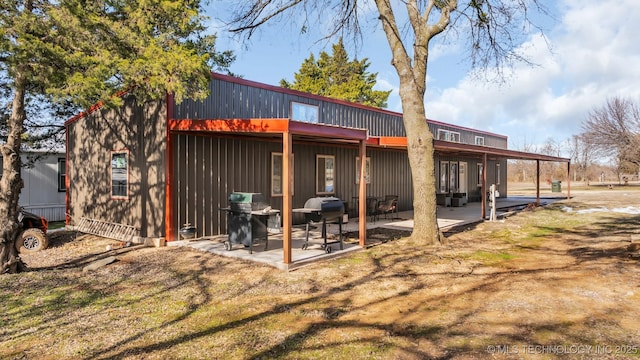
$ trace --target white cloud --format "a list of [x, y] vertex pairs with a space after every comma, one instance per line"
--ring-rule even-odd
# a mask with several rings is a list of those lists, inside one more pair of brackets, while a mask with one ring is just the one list
[[426, 101], [428, 117], [443, 121], [504, 134], [512, 138], [526, 137], [543, 141], [551, 137], [559, 142], [581, 131], [581, 124], [591, 109], [604, 105], [606, 99], [615, 96], [628, 97], [635, 101], [640, 101], [640, 66], [640, 55], [635, 41], [640, 31], [640, 3], [636, 0], [606, 1], [588, 0], [566, 0], [558, 6], [563, 10], [559, 23], [547, 36], [551, 50], [540, 35], [534, 35], [520, 49], [540, 67], [516, 66], [509, 75], [507, 83], [501, 86], [483, 83], [466, 76], [453, 87], [442, 89], [429, 88]]

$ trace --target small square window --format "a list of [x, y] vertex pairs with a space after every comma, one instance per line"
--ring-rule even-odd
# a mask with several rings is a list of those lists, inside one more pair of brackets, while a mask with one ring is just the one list
[[484, 146], [485, 144], [484, 137], [479, 136], [475, 136], [475, 144], [477, 145]]

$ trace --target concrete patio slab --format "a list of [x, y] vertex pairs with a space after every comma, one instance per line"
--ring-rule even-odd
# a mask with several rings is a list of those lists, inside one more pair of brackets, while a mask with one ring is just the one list
[[[302, 249], [305, 239], [305, 227], [300, 225], [292, 227], [292, 264], [284, 264], [283, 243], [282, 234], [270, 232], [267, 251], [264, 247], [264, 239], [254, 244], [251, 255], [248, 248], [240, 244], [234, 245], [230, 251], [225, 250], [224, 243], [228, 236], [224, 235], [169, 242], [167, 246], [185, 246], [223, 256], [264, 264], [284, 270], [293, 270], [314, 262], [327, 260], [364, 249], [358, 245], [358, 239], [352, 238], [343, 239], [343, 249], [336, 243], [330, 243], [338, 240], [338, 224], [327, 224], [327, 236], [331, 252], [325, 251], [320, 231], [320, 226], [311, 229], [308, 247], [306, 251]], [[481, 215], [481, 203], [469, 203], [460, 207], [438, 207], [437, 212], [438, 225], [443, 232], [454, 227], [484, 221]], [[410, 232], [413, 228], [413, 211], [405, 211], [397, 214], [394, 218], [382, 216], [374, 221], [367, 217], [367, 229], [372, 229], [380, 227]], [[499, 218], [511, 212], [519, 210], [536, 201], [535, 197], [498, 198], [496, 211]], [[343, 234], [357, 232], [359, 227], [357, 219], [351, 219], [343, 226]], [[541, 199], [542, 206], [563, 199], [563, 197]], [[488, 218], [490, 209], [488, 206], [485, 218]]]

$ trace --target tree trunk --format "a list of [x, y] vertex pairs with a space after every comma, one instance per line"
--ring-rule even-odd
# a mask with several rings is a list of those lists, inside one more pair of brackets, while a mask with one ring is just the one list
[[6, 143], [1, 146], [3, 161], [3, 171], [0, 183], [0, 274], [18, 272], [24, 269], [24, 265], [18, 256], [15, 244], [21, 228], [18, 218], [19, 195], [23, 185], [21, 177], [21, 160], [20, 156], [21, 136], [24, 132], [25, 108], [25, 87], [26, 82], [24, 73], [18, 70], [14, 80], [14, 95], [11, 112], [8, 122], [8, 135]]
[[435, 191], [436, 191], [434, 157], [433, 136], [427, 124], [425, 115], [424, 98], [420, 93], [409, 84], [404, 84], [401, 77], [400, 86], [400, 95], [402, 99], [404, 124], [407, 136], [407, 149], [411, 170], [414, 198], [413, 204], [414, 210], [414, 225], [411, 239], [423, 244], [432, 244], [439, 240], [439, 233], [436, 210], [437, 209]]

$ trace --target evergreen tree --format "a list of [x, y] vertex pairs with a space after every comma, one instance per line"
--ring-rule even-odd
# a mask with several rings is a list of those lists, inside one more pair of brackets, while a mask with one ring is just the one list
[[[20, 153], [25, 137], [26, 126], [46, 117], [33, 110], [43, 104], [71, 104], [83, 109], [99, 101], [106, 105], [117, 105], [121, 103], [118, 92], [127, 91], [142, 100], [160, 98], [168, 92], [173, 93], [177, 102], [187, 97], [201, 100], [207, 96], [211, 66], [226, 68], [233, 59], [232, 53], [215, 51], [215, 37], [204, 33], [205, 29], [200, 0], [1, 0], [0, 5], [0, 87], [3, 109], [0, 113], [1, 135], [0, 147], [3, 170], [0, 182], [0, 274], [18, 271], [22, 266], [14, 245], [20, 231], [18, 216], [19, 193], [22, 187]], [[50, 106], [51, 111], [60, 106]]]
[[289, 83], [283, 78], [279, 84], [284, 87], [314, 94], [380, 108], [386, 107], [390, 91], [372, 90], [376, 83], [377, 73], [368, 73], [367, 70], [370, 64], [367, 58], [360, 60], [355, 59], [350, 61], [341, 38], [338, 43], [332, 46], [333, 50], [331, 55], [321, 51], [317, 62], [312, 54], [304, 61], [299, 71], [294, 74], [294, 83]]

